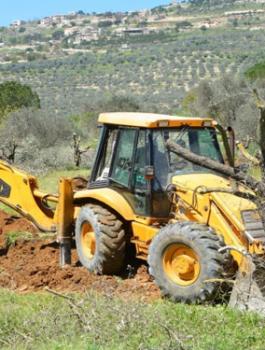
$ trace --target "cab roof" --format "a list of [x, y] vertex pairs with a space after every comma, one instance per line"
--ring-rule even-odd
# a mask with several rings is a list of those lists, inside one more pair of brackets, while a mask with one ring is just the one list
[[98, 122], [102, 124], [107, 124], [123, 126], [139, 127], [150, 128], [173, 127], [178, 127], [183, 125], [187, 125], [196, 127], [207, 126], [215, 126], [216, 122], [210, 118], [201, 118], [178, 116], [172, 116], [160, 114], [142, 113], [138, 112], [134, 113], [122, 112], [116, 113], [103, 113], [99, 115]]

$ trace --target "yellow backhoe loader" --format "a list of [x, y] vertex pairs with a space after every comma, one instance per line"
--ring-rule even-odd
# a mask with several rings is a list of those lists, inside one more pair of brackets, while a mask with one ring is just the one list
[[[11, 207], [30, 220], [42, 231], [58, 232], [58, 240], [61, 245], [61, 264], [70, 263], [70, 244], [74, 237], [80, 261], [89, 271], [100, 274], [117, 274], [122, 270], [126, 255], [130, 249], [135, 249], [136, 258], [147, 260], [150, 272], [163, 294], [176, 301], [191, 302], [199, 302], [213, 298], [217, 287], [226, 278], [228, 273], [236, 271], [244, 280], [246, 290], [252, 290], [255, 295], [246, 306], [255, 310], [256, 304], [262, 302], [257, 285], [251, 283], [255, 267], [253, 256], [264, 259], [264, 247], [265, 233], [258, 209], [253, 199], [255, 194], [245, 185], [206, 167], [206, 163], [195, 163], [174, 152], [174, 145], [204, 159], [210, 159], [221, 165], [234, 166], [234, 143], [223, 128], [211, 119], [138, 113], [108, 113], [100, 115], [98, 121], [101, 128], [101, 134], [90, 179], [86, 189], [73, 191], [71, 179], [60, 179], [58, 195], [43, 193], [39, 190], [36, 178], [20, 171], [3, 162], [0, 163], [0, 201]], [[237, 292], [233, 290], [234, 302], [242, 292], [236, 280]]]

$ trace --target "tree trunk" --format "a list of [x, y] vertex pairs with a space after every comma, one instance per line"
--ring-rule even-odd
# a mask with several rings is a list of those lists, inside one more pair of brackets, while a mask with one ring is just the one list
[[194, 153], [185, 148], [184, 148], [177, 144], [171, 141], [167, 141], [167, 146], [169, 150], [176, 154], [180, 156], [184, 159], [193, 163], [194, 164], [205, 167], [206, 168], [215, 171], [220, 174], [231, 178], [237, 181], [241, 182], [245, 184], [256, 193], [259, 193], [265, 196], [265, 185], [262, 181], [258, 181], [253, 177], [246, 174], [242, 172], [238, 171], [232, 167], [218, 162], [211, 159]]
[[261, 99], [256, 89], [253, 90], [253, 91], [255, 99], [256, 99], [256, 105], [257, 107], [260, 111], [259, 130], [259, 140], [258, 142], [260, 146], [262, 158], [261, 168], [262, 174], [262, 181], [265, 182], [265, 101]]
[[259, 140], [261, 150], [262, 158], [262, 167], [261, 165], [262, 173], [262, 177], [263, 183], [265, 180], [265, 106], [262, 108], [260, 108], [260, 120], [259, 131], [260, 135]]
[[[233, 179], [248, 186], [257, 196], [250, 199], [256, 204], [258, 209], [260, 213], [263, 224], [265, 231], [265, 183], [262, 181], [258, 181], [253, 177], [239, 171], [237, 172], [234, 168], [224, 164], [215, 161], [211, 159], [194, 153], [189, 151], [188, 149], [184, 148], [177, 144], [171, 141], [167, 141], [167, 146], [170, 151], [180, 156], [184, 159], [197, 165], [202, 166], [208, 169], [215, 171], [220, 174]], [[239, 195], [235, 190], [233, 195]]]

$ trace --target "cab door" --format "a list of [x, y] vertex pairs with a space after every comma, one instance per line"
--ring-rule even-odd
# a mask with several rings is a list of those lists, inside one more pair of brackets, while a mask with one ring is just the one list
[[146, 138], [146, 129], [124, 128], [120, 128], [118, 134], [117, 142], [114, 151], [109, 177], [110, 185], [122, 194], [126, 198], [136, 214], [142, 216], [150, 215], [150, 207], [148, 197], [148, 185], [145, 176], [145, 167], [148, 163], [150, 158], [149, 156], [150, 152], [149, 145]]

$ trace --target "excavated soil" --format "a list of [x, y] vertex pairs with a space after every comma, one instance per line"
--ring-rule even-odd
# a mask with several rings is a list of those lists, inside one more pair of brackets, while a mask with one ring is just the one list
[[[80, 266], [75, 249], [73, 250], [72, 259], [72, 265], [62, 268], [59, 265], [59, 252], [58, 245], [55, 240], [40, 238], [37, 229], [29, 222], [25, 218], [11, 217], [0, 210], [0, 287], [6, 288], [20, 292], [25, 292], [40, 291], [47, 287], [56, 291], [63, 292], [85, 292], [89, 290], [93, 290], [108, 295], [115, 295], [125, 297], [136, 297], [145, 300], [155, 299], [160, 297], [160, 292], [153, 282], [148, 273], [146, 265], [136, 261], [132, 262], [127, 268], [123, 275], [119, 277], [113, 276], [98, 276], [88, 272], [86, 268]], [[19, 240], [14, 244], [8, 247], [6, 238], [8, 233], [13, 232], [24, 232], [24, 231], [32, 233], [33, 239], [29, 240]]]

